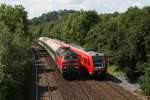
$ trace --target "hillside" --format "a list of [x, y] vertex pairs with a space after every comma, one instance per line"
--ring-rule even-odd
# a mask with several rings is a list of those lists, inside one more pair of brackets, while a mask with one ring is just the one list
[[58, 11], [54, 11], [42, 14], [42, 15], [38, 17], [34, 17], [33, 19], [29, 20], [28, 19], [29, 25], [29, 30], [33, 35], [33, 37], [37, 37], [40, 36], [41, 32], [43, 32], [43, 31], [47, 33], [51, 30], [48, 30], [52, 28], [50, 27], [53, 27], [53, 23], [55, 23], [59, 20], [61, 20], [61, 19], [69, 14], [77, 13], [80, 11], [70, 10], [60, 10]]
[[42, 23], [47, 22], [55, 21], [62, 18], [62, 17], [67, 15], [68, 14], [75, 13], [79, 11], [71, 10], [60, 10], [58, 11], [54, 11], [42, 14], [41, 16], [32, 18], [33, 19], [29, 20], [30, 24], [32, 24], [37, 25]]

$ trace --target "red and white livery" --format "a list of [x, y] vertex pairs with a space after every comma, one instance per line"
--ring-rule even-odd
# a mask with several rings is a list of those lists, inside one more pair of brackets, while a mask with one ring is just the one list
[[80, 67], [79, 60], [77, 55], [74, 51], [70, 49], [70, 46], [64, 45], [57, 42], [53, 39], [45, 37], [40, 37], [39, 40], [39, 44], [44, 48], [45, 48], [50, 55], [56, 63], [62, 74], [71, 73], [71, 74], [73, 73], [77, 73], [75, 72], [79, 73], [80, 71]]
[[78, 54], [79, 62], [82, 68], [86, 69], [88, 72], [88, 73], [92, 75], [97, 73], [100, 74], [105, 74], [107, 72], [107, 68], [106, 57], [103, 53], [94, 52], [94, 51], [87, 50], [84, 48], [74, 44], [68, 44], [63, 41], [57, 40], [56, 39], [54, 40], [57, 44], [58, 43], [64, 46], [69, 46], [72, 51], [76, 52], [77, 56]]

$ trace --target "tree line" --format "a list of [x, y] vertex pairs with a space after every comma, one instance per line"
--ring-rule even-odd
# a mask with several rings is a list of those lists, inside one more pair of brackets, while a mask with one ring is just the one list
[[64, 15], [61, 19], [51, 22], [53, 21], [47, 22], [41, 22], [40, 24], [36, 25], [31, 25], [30, 30], [31, 33], [33, 33], [33, 37], [36, 38], [40, 36], [47, 36], [53, 38], [55, 38], [67, 41], [77, 43], [87, 48], [96, 48], [98, 52], [102, 52], [106, 54], [108, 56], [109, 62], [109, 63], [113, 65], [117, 65], [119, 69], [123, 70], [126, 74], [126, 75], [130, 80], [132, 79], [136, 79], [140, 83], [141, 87], [146, 95], [150, 95], [150, 73], [149, 75], [150, 67], [150, 7], [148, 7], [148, 6], [141, 9], [137, 7], [130, 7], [126, 12], [122, 13], [115, 12], [112, 14], [99, 14], [98, 15], [96, 11], [86, 11], [82, 10], [75, 13], [71, 13], [65, 16]]

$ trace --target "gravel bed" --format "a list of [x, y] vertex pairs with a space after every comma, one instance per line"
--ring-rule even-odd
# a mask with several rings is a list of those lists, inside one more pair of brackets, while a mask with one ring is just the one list
[[116, 77], [120, 80], [122, 81], [119, 83], [118, 84], [124, 88], [132, 92], [140, 89], [140, 85], [137, 83], [129, 83], [126, 76], [124, 75]]

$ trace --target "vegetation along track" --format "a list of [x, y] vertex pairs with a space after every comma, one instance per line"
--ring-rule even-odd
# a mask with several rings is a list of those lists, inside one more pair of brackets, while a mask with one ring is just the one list
[[69, 78], [70, 79], [63, 78], [63, 77], [59, 72], [54, 62], [51, 58], [43, 48], [36, 44], [33, 44], [32, 46], [36, 64], [35, 68], [37, 69], [36, 80], [36, 100], [139, 100], [139, 99], [128, 91], [124, 89], [116, 84], [107, 79], [105, 80], [95, 79], [87, 78], [86, 75], [82, 74], [75, 78], [74, 76], [73, 79]]

